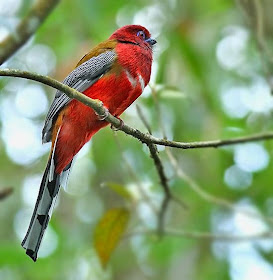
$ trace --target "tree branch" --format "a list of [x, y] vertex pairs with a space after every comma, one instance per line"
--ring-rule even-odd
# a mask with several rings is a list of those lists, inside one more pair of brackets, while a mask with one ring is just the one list
[[228, 201], [222, 198], [217, 197], [212, 195], [204, 190], [190, 177], [186, 174], [184, 172], [180, 166], [179, 166], [177, 161], [170, 150], [171, 149], [166, 149], [166, 152], [171, 164], [176, 172], [177, 176], [187, 183], [190, 188], [201, 198], [206, 201], [215, 205], [217, 205], [236, 212], [239, 212], [253, 218], [257, 219], [261, 219], [265, 221], [266, 221], [272, 225], [273, 223], [273, 218], [264, 216], [258, 213], [239, 207]]
[[152, 131], [151, 127], [145, 117], [139, 105], [137, 103], [136, 105], [136, 109], [139, 117], [142, 122], [146, 128], [149, 134], [152, 135]]
[[[138, 130], [131, 127], [125, 124], [120, 128], [120, 120], [116, 118], [113, 115], [109, 114], [105, 120], [120, 130], [130, 135], [144, 143], [149, 144], [153, 144], [183, 149], [210, 148], [216, 148], [231, 145], [243, 143], [273, 139], [273, 132], [261, 133], [248, 136], [231, 139], [221, 140], [206, 141], [194, 142], [180, 142], [157, 138], [149, 134], [143, 133]], [[93, 109], [97, 114], [103, 116], [107, 115], [107, 111], [100, 100], [95, 100], [88, 97], [72, 88], [57, 81], [49, 77], [34, 73], [20, 70], [10, 69], [0, 69], [0, 76], [14, 77], [25, 78], [31, 80], [37, 81], [61, 91], [71, 98], [79, 101]]]
[[[185, 209], [188, 207], [183, 203], [185, 202], [180, 201], [175, 197], [172, 195], [168, 181], [168, 179], [165, 173], [163, 164], [160, 158], [158, 153], [157, 146], [154, 144], [148, 144], [146, 143], [149, 149], [152, 160], [153, 159], [158, 175], [160, 179], [160, 182], [164, 192], [164, 197], [161, 203], [161, 206], [159, 211], [158, 220], [158, 224], [157, 228], [159, 236], [161, 236], [164, 232], [164, 222], [165, 214], [166, 214], [169, 203], [173, 200], [178, 203]], [[137, 105], [136, 104], [137, 112], [141, 120], [151, 136], [152, 132], [152, 131], [148, 121], [147, 120], [144, 115], [141, 108]], [[161, 114], [159, 109], [159, 105], [156, 98], [155, 102], [159, 119], [160, 119]], [[154, 97], [156, 96], [156, 91], [151, 87]], [[164, 129], [162, 127], [163, 134], [165, 139]]]
[[0, 190], [0, 200], [3, 200], [12, 194], [13, 190], [13, 188], [9, 187], [5, 188]]
[[[164, 232], [165, 235], [168, 236], [180, 238], [198, 239], [211, 241], [232, 242], [247, 242], [259, 240], [272, 239], [273, 237], [273, 232], [269, 231], [267, 231], [259, 233], [247, 235], [236, 235], [224, 233], [222, 234], [216, 234], [208, 232], [188, 231], [169, 229], [167, 228]], [[125, 235], [124, 238], [130, 238], [139, 235], [157, 235], [157, 232], [153, 230], [140, 230], [138, 231], [132, 232]]]
[[163, 166], [161, 161], [158, 155], [158, 152], [155, 144], [147, 144], [148, 148], [149, 148], [150, 154], [153, 160], [159, 176], [161, 185], [164, 191], [164, 196], [159, 213], [158, 222], [158, 232], [161, 236], [164, 232], [164, 219], [168, 205], [172, 197], [168, 183], [168, 180], [165, 174]]
[[26, 16], [16, 28], [16, 30], [8, 36], [5, 40], [0, 43], [0, 65], [2, 64], [22, 46], [36, 31], [43, 22], [47, 16], [53, 9], [57, 4], [60, 0], [38, 0], [33, 6]]

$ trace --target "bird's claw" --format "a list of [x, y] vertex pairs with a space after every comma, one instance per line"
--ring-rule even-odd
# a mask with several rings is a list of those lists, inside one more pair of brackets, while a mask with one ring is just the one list
[[124, 125], [124, 124], [123, 120], [116, 116], [115, 116], [120, 122], [120, 123], [117, 127], [112, 124], [110, 125], [112, 126], [110, 126], [113, 131], [117, 131], [121, 129]]
[[97, 116], [100, 121], [102, 121], [106, 119], [109, 115], [109, 110], [105, 107], [104, 106], [105, 112], [102, 114], [100, 114], [96, 113]]

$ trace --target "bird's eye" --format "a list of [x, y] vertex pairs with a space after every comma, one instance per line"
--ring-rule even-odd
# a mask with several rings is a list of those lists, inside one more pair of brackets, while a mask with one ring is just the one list
[[141, 39], [145, 40], [145, 33], [142, 31], [138, 31], [137, 34], [137, 36], [143, 38]]

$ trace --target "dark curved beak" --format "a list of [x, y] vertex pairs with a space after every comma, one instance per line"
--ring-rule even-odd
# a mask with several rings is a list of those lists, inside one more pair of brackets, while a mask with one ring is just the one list
[[155, 45], [157, 42], [155, 39], [149, 38], [145, 40], [147, 43], [150, 43], [148, 44], [152, 46]]

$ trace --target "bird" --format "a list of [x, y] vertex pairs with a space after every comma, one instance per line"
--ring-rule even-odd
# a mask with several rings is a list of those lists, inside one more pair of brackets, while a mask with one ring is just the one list
[[[108, 112], [121, 120], [119, 116], [140, 96], [150, 80], [151, 70], [153, 59], [153, 47], [157, 43], [146, 28], [140, 25], [125, 25], [117, 30], [107, 39], [91, 49], [78, 63], [73, 71], [62, 82], [91, 98], [100, 100]], [[105, 119], [108, 115], [100, 116], [95, 113], [93, 109], [74, 99], [69, 98], [66, 94], [58, 90], [47, 114], [42, 132], [42, 143], [51, 142], [51, 149], [46, 167], [42, 178], [38, 195], [34, 209], [27, 232], [21, 244], [30, 258], [36, 262], [40, 245], [49, 222], [60, 188], [66, 187], [75, 157], [80, 150], [92, 137], [98, 131], [109, 124]]]

